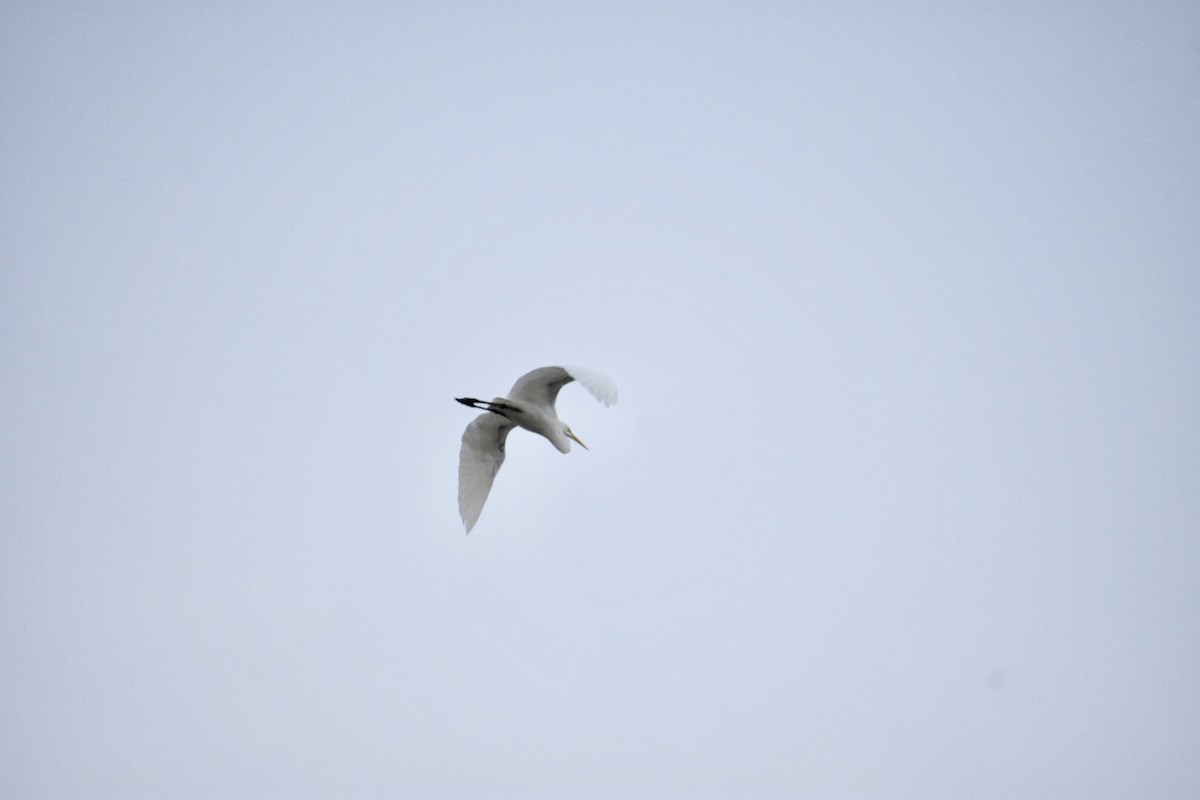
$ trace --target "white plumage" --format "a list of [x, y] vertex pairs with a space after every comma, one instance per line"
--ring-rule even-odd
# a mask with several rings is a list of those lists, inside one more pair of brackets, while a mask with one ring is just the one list
[[611, 379], [599, 372], [573, 367], [552, 366], [535, 369], [519, 378], [506, 397], [498, 397], [489, 402], [470, 398], [455, 398], [462, 404], [486, 411], [468, 425], [462, 437], [459, 470], [459, 511], [467, 532], [474, 527], [505, 457], [505, 443], [510, 430], [519, 426], [545, 437], [563, 453], [569, 452], [571, 440], [588, 448], [557, 416], [555, 402], [561, 387], [576, 380], [607, 407], [617, 402], [617, 388]]

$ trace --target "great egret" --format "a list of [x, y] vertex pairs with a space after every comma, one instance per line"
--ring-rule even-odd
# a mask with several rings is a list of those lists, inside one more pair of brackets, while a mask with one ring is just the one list
[[492, 486], [495, 477], [505, 458], [505, 442], [510, 430], [519, 426], [545, 437], [563, 454], [570, 452], [570, 440], [587, 447], [557, 415], [554, 403], [561, 388], [572, 381], [578, 381], [606, 406], [612, 406], [617, 400], [617, 388], [611, 379], [599, 372], [572, 367], [549, 366], [532, 370], [518, 379], [506, 398], [500, 396], [489, 402], [471, 398], [454, 398], [460, 403], [486, 412], [470, 423], [464, 432], [460, 452], [458, 501], [460, 514], [468, 534], [476, 523]]

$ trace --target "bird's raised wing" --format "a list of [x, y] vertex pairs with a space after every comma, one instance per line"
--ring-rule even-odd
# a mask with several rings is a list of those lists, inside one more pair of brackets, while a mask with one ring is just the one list
[[607, 407], [614, 405], [617, 401], [618, 391], [614, 382], [606, 375], [598, 371], [575, 367], [565, 367], [567, 373], [583, 386], [599, 401]]
[[460, 452], [458, 501], [461, 516], [468, 534], [476, 523], [492, 487], [494, 479], [505, 458], [505, 440], [515, 424], [500, 415], [489, 412], [479, 416], [468, 425], [463, 434]]
[[536, 369], [520, 377], [513, 386], [508, 396], [510, 399], [521, 400], [540, 405], [553, 406], [561, 387], [577, 379], [598, 400], [606, 406], [612, 406], [617, 400], [617, 388], [614, 382], [604, 374], [597, 371], [574, 367], [565, 367], [551, 366]]

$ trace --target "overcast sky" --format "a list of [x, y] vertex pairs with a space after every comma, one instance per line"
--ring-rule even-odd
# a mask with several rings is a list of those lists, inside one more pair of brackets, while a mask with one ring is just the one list
[[[5, 2], [0, 15], [0, 796], [6, 800], [431, 798], [1192, 798], [1200, 796], [1200, 12], [1193, 3], [1035, 4], [323, 4]], [[558, 412], [591, 448], [566, 454], [519, 429], [476, 529], [466, 537], [455, 506], [459, 436], [473, 415], [452, 398], [501, 396], [524, 371], [552, 363], [594, 367], [617, 381], [621, 402], [607, 410], [576, 385], [562, 390]]]

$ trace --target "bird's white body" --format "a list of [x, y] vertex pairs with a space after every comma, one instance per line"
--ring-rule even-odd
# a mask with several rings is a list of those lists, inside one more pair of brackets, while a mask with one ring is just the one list
[[610, 406], [617, 401], [617, 387], [608, 377], [598, 372], [571, 367], [543, 367], [529, 372], [518, 379], [507, 397], [498, 397], [490, 402], [458, 397], [459, 402], [474, 408], [482, 408], [486, 411], [469, 424], [463, 433], [459, 469], [459, 503], [460, 513], [468, 534], [477, 521], [497, 473], [505, 458], [505, 443], [509, 432], [515, 427], [522, 427], [546, 438], [562, 453], [569, 453], [572, 440], [586, 447], [557, 415], [555, 403], [559, 390], [566, 384], [577, 380], [605, 405]]
[[570, 439], [563, 433], [563, 425], [557, 417], [556, 412], [553, 406], [548, 407], [512, 398], [497, 397], [491, 403], [497, 407], [506, 406], [498, 413], [488, 412], [487, 416], [501, 416], [513, 424], [545, 437], [562, 453], [569, 453], [571, 448]]

